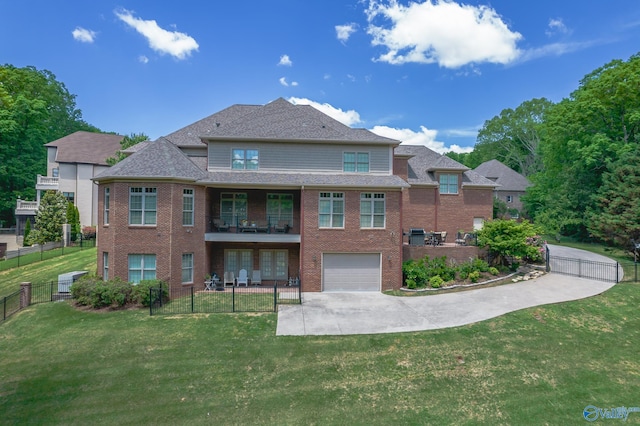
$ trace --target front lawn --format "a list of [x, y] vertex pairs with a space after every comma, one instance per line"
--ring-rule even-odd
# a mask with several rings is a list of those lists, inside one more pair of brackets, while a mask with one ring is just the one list
[[[639, 284], [622, 283], [599, 296], [580, 301], [528, 309], [469, 326], [427, 332], [358, 336], [275, 337], [277, 314], [209, 314], [150, 317], [145, 309], [102, 313], [78, 311], [65, 302], [36, 305], [0, 324], [0, 423], [71, 424], [368, 424], [583, 424], [583, 410], [588, 404], [603, 408], [640, 406], [640, 341]], [[640, 423], [640, 413], [630, 413], [627, 423]]]

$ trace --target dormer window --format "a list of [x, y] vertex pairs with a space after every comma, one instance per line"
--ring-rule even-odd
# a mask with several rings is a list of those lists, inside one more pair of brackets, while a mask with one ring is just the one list
[[258, 170], [259, 160], [259, 151], [255, 149], [232, 149], [232, 169], [239, 170]]
[[440, 174], [439, 180], [440, 184], [439, 189], [440, 194], [458, 194], [458, 174]]
[[365, 152], [343, 152], [343, 172], [360, 172], [369, 173], [369, 153]]

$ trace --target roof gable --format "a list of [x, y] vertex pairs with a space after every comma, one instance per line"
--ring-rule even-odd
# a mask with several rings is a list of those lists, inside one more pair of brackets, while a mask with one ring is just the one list
[[154, 142], [148, 144], [144, 148], [121, 161], [97, 176], [95, 180], [102, 180], [112, 178], [154, 178], [159, 179], [166, 178], [190, 180], [196, 181], [206, 176], [206, 172], [197, 166], [177, 147], [168, 140], [162, 138]]
[[115, 156], [116, 152], [121, 148], [120, 143], [124, 137], [119, 135], [81, 131], [78, 131], [64, 137], [48, 143], [44, 146], [56, 148], [56, 156], [55, 161], [59, 163], [77, 163], [101, 165], [107, 166], [106, 159]]
[[462, 185], [473, 186], [492, 187], [496, 186], [493, 182], [487, 179], [456, 161], [446, 156], [440, 154], [422, 145], [400, 145], [394, 149], [394, 154], [398, 156], [410, 156], [408, 163], [408, 179], [409, 183], [423, 185], [439, 185], [434, 172], [458, 172], [462, 174]]
[[483, 163], [474, 169], [475, 172], [495, 182], [500, 186], [499, 190], [504, 191], [525, 191], [531, 184], [527, 178], [499, 161], [494, 159]]

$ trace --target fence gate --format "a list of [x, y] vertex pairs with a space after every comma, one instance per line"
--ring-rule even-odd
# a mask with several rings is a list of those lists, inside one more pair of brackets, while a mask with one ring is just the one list
[[604, 262], [580, 259], [555, 256], [551, 256], [547, 250], [547, 258], [546, 263], [548, 272], [552, 272], [557, 273], [601, 281], [619, 283], [623, 275], [622, 268], [618, 262]]

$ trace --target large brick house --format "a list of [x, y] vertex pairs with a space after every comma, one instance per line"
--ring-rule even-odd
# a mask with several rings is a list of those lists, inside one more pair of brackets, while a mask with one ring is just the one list
[[[153, 142], [140, 145], [131, 156], [94, 178], [99, 185], [98, 270], [105, 278], [117, 276], [130, 281], [156, 277], [168, 281], [173, 289], [188, 286], [202, 288], [205, 274], [246, 271], [258, 271], [263, 284], [283, 283], [291, 277], [300, 278], [303, 291], [376, 290], [398, 289], [402, 284], [403, 230], [411, 225], [450, 231], [472, 227], [475, 219], [491, 218], [493, 184], [457, 163], [423, 147], [403, 147], [399, 141], [383, 137], [363, 129], [351, 129], [310, 106], [293, 105], [282, 98], [265, 105], [234, 105]], [[427, 165], [428, 159], [436, 159], [439, 164]], [[446, 186], [446, 196], [438, 191]]]

